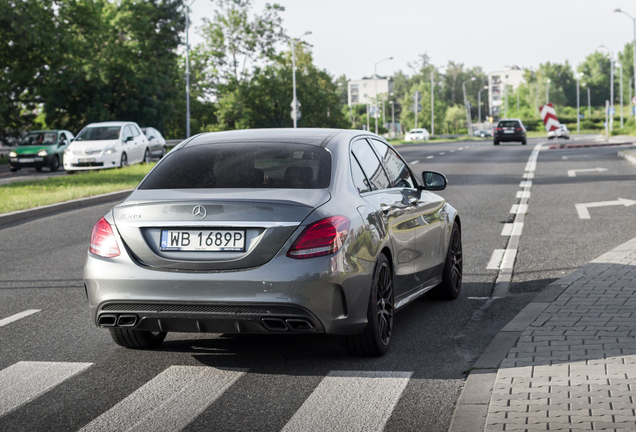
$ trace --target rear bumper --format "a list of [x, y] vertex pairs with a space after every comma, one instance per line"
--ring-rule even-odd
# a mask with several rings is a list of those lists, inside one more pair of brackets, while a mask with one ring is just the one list
[[526, 140], [526, 135], [522, 134], [502, 134], [500, 135], [498, 134], [494, 136], [494, 140], [496, 140], [502, 142], [520, 142]]
[[161, 271], [140, 267], [124, 251], [116, 258], [102, 258], [89, 253], [84, 270], [84, 278], [93, 322], [100, 327], [126, 327], [140, 330], [163, 331], [260, 334], [265, 333], [302, 333], [356, 334], [363, 330], [367, 322], [367, 312], [374, 267], [373, 263], [348, 257], [343, 253], [304, 260], [294, 260], [281, 253], [263, 266], [246, 270], [203, 273]]

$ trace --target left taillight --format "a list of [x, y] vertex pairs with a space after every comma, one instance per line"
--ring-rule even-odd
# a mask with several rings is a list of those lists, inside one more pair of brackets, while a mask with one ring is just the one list
[[288, 257], [296, 259], [303, 259], [329, 255], [338, 251], [342, 246], [348, 234], [350, 226], [350, 220], [343, 216], [334, 216], [328, 218], [322, 219], [307, 226], [293, 244], [287, 254]]
[[108, 258], [115, 257], [120, 255], [120, 250], [117, 244], [116, 238], [113, 232], [111, 225], [102, 217], [95, 225], [92, 232], [89, 251], [94, 254], [99, 256]]

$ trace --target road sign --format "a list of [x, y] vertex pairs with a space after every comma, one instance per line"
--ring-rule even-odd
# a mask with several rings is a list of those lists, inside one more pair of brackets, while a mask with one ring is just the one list
[[632, 108], [632, 115], [636, 115], [636, 106], [635, 106], [633, 107]]
[[297, 98], [295, 101], [293, 99], [290, 105], [292, 109], [294, 109], [298, 110], [300, 108], [301, 104]]
[[291, 114], [292, 121], [293, 119], [300, 120], [301, 116], [301, 112], [300, 110], [292, 109]]
[[422, 105], [419, 103], [415, 103], [417, 104], [413, 104], [412, 107], [413, 111], [419, 112], [418, 113], [422, 111]]
[[371, 118], [379, 118], [380, 116], [380, 112], [379, 107], [371, 106], [369, 109], [369, 114]]
[[540, 107], [540, 114], [545, 126], [547, 132], [558, 129], [560, 124], [556, 115], [556, 112], [551, 102]]
[[609, 110], [609, 115], [613, 116], [614, 114], [615, 116], [615, 111], [616, 111], [614, 107], [610, 107]]
[[416, 91], [412, 98], [414, 101], [419, 102], [422, 100], [422, 97], [418, 90]]
[[584, 119], [584, 114], [579, 114], [579, 118], [582, 119]]

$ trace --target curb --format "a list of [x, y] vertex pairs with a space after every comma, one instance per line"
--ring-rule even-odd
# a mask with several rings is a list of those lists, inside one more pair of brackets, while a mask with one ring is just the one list
[[[633, 164], [636, 164], [636, 148], [632, 149], [630, 149], [622, 150], [618, 152], [618, 156], [623, 158], [627, 160], [629, 162]], [[628, 151], [630, 150], [635, 150], [633, 151]]]
[[577, 280], [585, 276], [583, 266], [572, 273], [548, 285], [498, 333], [475, 363], [465, 382], [464, 387], [457, 403], [448, 432], [467, 432], [484, 431], [492, 392], [499, 367], [501, 363], [518, 340], [522, 332], [553, 302], [559, 297], [566, 288]]
[[58, 203], [39, 207], [32, 209], [17, 211], [0, 215], [0, 226], [44, 216], [54, 213], [67, 211], [107, 202], [121, 200], [125, 199], [134, 189], [127, 190], [119, 191], [105, 194]]
[[600, 147], [612, 146], [627, 145], [631, 145], [635, 142], [630, 141], [628, 142], [613, 142], [607, 143], [603, 142], [595, 143], [586, 143], [566, 144], [562, 145], [554, 144], [549, 145], [548, 149], [553, 150], [553, 149], [574, 148]]

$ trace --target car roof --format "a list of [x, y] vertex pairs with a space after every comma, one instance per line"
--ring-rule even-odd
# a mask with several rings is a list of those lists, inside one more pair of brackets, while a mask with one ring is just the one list
[[194, 146], [219, 143], [238, 142], [278, 142], [299, 143], [320, 146], [326, 145], [331, 139], [337, 135], [343, 138], [349, 136], [352, 138], [366, 132], [359, 130], [330, 129], [324, 128], [275, 128], [270, 129], [252, 129], [218, 132], [203, 133], [195, 136], [183, 146]]
[[128, 124], [135, 123], [131, 121], [112, 121], [110, 122], [106, 122], [92, 123], [85, 126], [88, 127], [109, 126], [122, 126]]
[[42, 133], [65, 132], [69, 132], [66, 130], [56, 129], [53, 129], [49, 130], [40, 130], [28, 131], [27, 134], [32, 133]]

